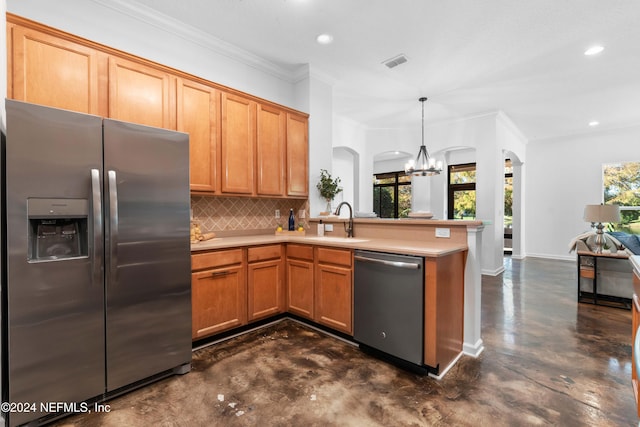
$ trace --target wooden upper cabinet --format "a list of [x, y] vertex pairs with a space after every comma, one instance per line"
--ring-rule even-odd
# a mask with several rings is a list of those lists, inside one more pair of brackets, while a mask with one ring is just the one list
[[8, 56], [10, 85], [8, 93], [11, 98], [22, 101], [91, 114], [101, 114], [99, 106], [99, 59], [104, 58], [105, 62], [107, 56], [89, 47], [31, 29], [17, 26], [10, 26], [9, 57]]
[[109, 56], [109, 89], [108, 116], [114, 119], [167, 129], [175, 129], [175, 124], [172, 119], [175, 108], [171, 103], [172, 99], [170, 87], [171, 77], [168, 73], [155, 68], [114, 56]]
[[218, 190], [217, 167], [218, 152], [220, 95], [218, 91], [211, 87], [185, 79], [177, 79], [177, 130], [188, 133], [190, 138], [190, 188], [192, 192], [213, 194]]
[[96, 115], [160, 128], [180, 130], [190, 134], [191, 189], [194, 193], [259, 197], [308, 198], [308, 115], [221, 86], [194, 76], [11, 14], [7, 12], [7, 35], [8, 97], [17, 100]]
[[285, 188], [285, 179], [284, 175], [285, 165], [286, 121], [286, 112], [280, 109], [259, 104], [257, 108], [257, 134], [256, 157], [257, 189], [257, 195], [276, 196], [282, 196], [286, 195]]
[[249, 195], [255, 194], [254, 187], [254, 171], [255, 167], [254, 158], [256, 130], [256, 103], [251, 99], [223, 92], [221, 96], [222, 121], [221, 126], [221, 193], [227, 193]]
[[287, 116], [287, 141], [286, 145], [287, 149], [287, 195], [294, 197], [308, 197], [308, 120], [305, 116], [289, 113]]

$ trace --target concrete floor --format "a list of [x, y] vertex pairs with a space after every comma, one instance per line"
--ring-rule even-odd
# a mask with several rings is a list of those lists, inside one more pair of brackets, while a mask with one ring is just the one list
[[194, 352], [192, 373], [182, 376], [169, 378], [110, 401], [110, 412], [77, 415], [58, 421], [57, 426], [364, 426], [525, 426], [550, 425], [573, 426], [629, 426], [638, 424], [631, 382], [631, 312], [626, 310], [576, 303], [576, 265], [568, 262], [533, 259], [519, 261], [506, 258], [506, 271], [498, 277], [483, 277], [482, 306], [483, 337], [486, 349], [477, 359], [464, 356], [442, 380], [412, 374], [364, 354], [356, 347], [290, 320]]

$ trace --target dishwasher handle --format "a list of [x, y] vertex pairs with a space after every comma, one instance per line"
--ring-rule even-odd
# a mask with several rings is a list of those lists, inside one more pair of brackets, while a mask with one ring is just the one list
[[358, 255], [355, 255], [354, 258], [355, 260], [360, 261], [381, 264], [387, 266], [395, 267], [397, 268], [412, 269], [416, 270], [421, 268], [421, 264], [419, 263], [406, 262], [385, 260], [373, 258], [370, 258]]

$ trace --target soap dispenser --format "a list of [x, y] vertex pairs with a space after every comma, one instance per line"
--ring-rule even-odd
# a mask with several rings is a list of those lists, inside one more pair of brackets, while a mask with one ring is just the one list
[[325, 227], [322, 221], [321, 219], [317, 227], [317, 235], [320, 236], [324, 236]]
[[293, 209], [290, 209], [290, 212], [288, 222], [288, 230], [290, 231], [294, 231], [295, 229], [295, 218]]

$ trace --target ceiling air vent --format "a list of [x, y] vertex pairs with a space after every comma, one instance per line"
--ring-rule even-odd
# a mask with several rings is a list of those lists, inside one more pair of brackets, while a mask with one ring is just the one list
[[383, 61], [383, 64], [389, 68], [390, 69], [402, 64], [408, 61], [407, 57], [403, 54], [401, 54], [397, 56], [387, 60]]

